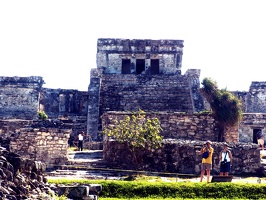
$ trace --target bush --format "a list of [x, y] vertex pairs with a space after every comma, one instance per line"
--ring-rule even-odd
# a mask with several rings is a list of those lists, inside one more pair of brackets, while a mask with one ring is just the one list
[[48, 119], [48, 115], [43, 111], [39, 111], [38, 114], [38, 119], [44, 120]]
[[[136, 181], [125, 181], [103, 180], [72, 180], [72, 183], [92, 184], [93, 183], [101, 184], [103, 189], [100, 194], [100, 197], [107, 198], [155, 198], [171, 198], [196, 199], [198, 198], [205, 199], [266, 199], [266, 184], [254, 184], [236, 183], [222, 182], [218, 183], [182, 182], [158, 182]], [[71, 181], [67, 182], [61, 182], [62, 184], [66, 184], [71, 183]], [[60, 182], [56, 182], [59, 184]]]

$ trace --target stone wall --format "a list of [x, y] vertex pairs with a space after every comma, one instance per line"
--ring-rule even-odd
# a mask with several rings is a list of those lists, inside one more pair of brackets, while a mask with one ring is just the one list
[[57, 89], [53, 89], [43, 88], [40, 93], [40, 110], [44, 111], [48, 115], [49, 119], [58, 119], [65, 120], [65, 123], [69, 123], [73, 124], [72, 129], [74, 135], [82, 131], [87, 132], [87, 125], [88, 103], [88, 93], [86, 92], [75, 90]]
[[245, 113], [243, 116], [243, 120], [240, 122], [238, 131], [239, 133], [239, 141], [242, 142], [257, 142], [256, 136], [256, 132], [260, 130], [264, 133], [266, 132], [266, 113]]
[[29, 126], [34, 122], [31, 120], [23, 120], [15, 119], [11, 119], [9, 120], [0, 120], [0, 137], [4, 138], [8, 138], [9, 137], [13, 134], [19, 132], [20, 129], [27, 126]]
[[[89, 96], [89, 102], [93, 102], [88, 111], [88, 122], [89, 132], [93, 134], [95, 138], [99, 139], [98, 130], [101, 131], [101, 120], [100, 116], [108, 111], [136, 111], [139, 109], [146, 111], [152, 111], [156, 112], [165, 111], [177, 112], [194, 113], [192, 112], [203, 110], [203, 101], [197, 90], [199, 86], [198, 75], [195, 73], [190, 72], [189, 75], [181, 76], [183, 75], [166, 75], [162, 74], [158, 75], [138, 75], [138, 76], [130, 74], [101, 74], [98, 79], [94, 78], [92, 82], [95, 85], [91, 85], [89, 90], [92, 95]], [[98, 123], [91, 118], [99, 119]], [[101, 83], [101, 88], [100, 85], [95, 83]]]
[[159, 59], [159, 74], [181, 74], [181, 70], [183, 50], [183, 40], [142, 40], [132, 39], [134, 40], [126, 39], [99, 38], [97, 42], [97, 68], [104, 67], [104, 73], [113, 74], [122, 74], [122, 59], [130, 59], [130, 69], [128, 73], [133, 74], [138, 73], [137, 66], [137, 59], [141, 59], [145, 60], [145, 64], [143, 73], [150, 74], [152, 70], [151, 67], [151, 59]]
[[65, 164], [68, 160], [67, 156], [68, 142], [69, 136], [70, 138], [71, 131], [66, 125], [61, 122], [51, 121], [37, 121], [32, 124], [30, 128], [21, 128], [19, 132], [14, 134], [10, 139], [10, 151], [18, 154], [26, 158], [32, 159], [36, 161], [40, 161], [47, 164], [47, 165], [52, 164], [52, 165]]
[[89, 133], [92, 135], [92, 139], [95, 140], [99, 140], [99, 138], [101, 138], [98, 131], [101, 130], [101, 126], [99, 110], [100, 90], [101, 83], [101, 79], [102, 69], [92, 69], [90, 75], [90, 83], [88, 91], [89, 96], [88, 99], [88, 107], [87, 126], [87, 133]]
[[266, 113], [266, 82], [252, 82], [250, 86], [249, 91], [245, 91], [241, 92], [237, 91], [232, 91], [232, 93], [236, 95], [239, 99], [241, 99], [243, 106], [243, 111], [246, 113]]
[[[201, 141], [182, 140], [166, 139], [163, 144], [163, 147], [158, 149], [153, 152], [148, 151], [147, 149], [143, 150], [136, 149], [137, 156], [141, 161], [137, 168], [132, 162], [132, 155], [126, 147], [126, 146], [113, 140], [106, 140], [104, 143], [103, 158], [112, 168], [133, 169], [158, 172], [167, 172], [183, 174], [200, 174], [201, 168], [201, 156], [197, 153], [202, 147], [205, 142]], [[230, 174], [234, 175], [249, 176], [247, 175], [257, 176], [261, 176], [263, 167], [260, 163], [260, 151], [257, 144], [249, 143], [229, 143], [233, 158], [232, 168]], [[223, 147], [222, 143], [213, 142], [212, 147], [214, 148], [213, 161], [213, 168], [210, 173], [214, 175], [219, 175], [219, 154]]]
[[[18, 128], [17, 124], [22, 123], [20, 127], [24, 126], [21, 120], [36, 120], [38, 111], [44, 111], [48, 115], [49, 119], [57, 119], [68, 120], [68, 122], [73, 124], [72, 128], [74, 135], [81, 131], [86, 132], [87, 128], [88, 102], [88, 92], [74, 90], [41, 88], [44, 83], [42, 77], [36, 76], [31, 76], [29, 77], [0, 77], [0, 120], [9, 120], [8, 125], [4, 124], [4, 121], [1, 121], [0, 126], [0, 132], [7, 134], [13, 132], [15, 132]], [[14, 121], [13, 126], [11, 123], [12, 119]], [[21, 121], [18, 123], [15, 120]]]
[[[239, 142], [239, 132], [238, 130], [239, 126], [237, 126], [233, 127], [227, 128], [224, 134], [224, 141], [229, 142]], [[251, 142], [253, 141], [248, 141]]]
[[209, 107], [206, 106], [204, 100], [206, 101], [203, 97], [199, 92], [200, 84], [200, 78], [199, 80], [200, 74], [200, 70], [196, 69], [188, 69], [184, 75], [188, 77], [189, 77], [189, 83], [191, 96], [192, 100], [193, 112], [200, 112], [204, 110], [210, 110]]
[[95, 140], [101, 140], [101, 115], [108, 111], [135, 111], [139, 109], [147, 111], [164, 111], [192, 113], [204, 110], [204, 105], [202, 97], [198, 92], [200, 85], [199, 78], [201, 70], [193, 69], [188, 70], [185, 75], [181, 75], [181, 71], [183, 51], [183, 40], [140, 40], [100, 38], [97, 44], [97, 69], [91, 70], [91, 78], [89, 88], [89, 102], [87, 132], [92, 134]]
[[[156, 112], [152, 113], [147, 111], [146, 116], [148, 118], [152, 118], [156, 117], [160, 120], [161, 126], [164, 130], [160, 134], [166, 138], [180, 139], [193, 140], [206, 140], [217, 141], [218, 133], [218, 128], [216, 123], [212, 116], [208, 114], [192, 114], [176, 113]], [[131, 112], [106, 112], [102, 117], [102, 121], [103, 129], [109, 125], [114, 123], [113, 120], [118, 120], [124, 119], [125, 115], [131, 115]]]
[[247, 112], [250, 113], [266, 113], [266, 82], [252, 82], [250, 87], [249, 92], [247, 96], [248, 102]]
[[0, 119], [37, 119], [37, 113], [39, 106], [39, 93], [42, 87], [43, 81], [42, 77], [33, 76], [29, 77], [0, 77]]
[[133, 75], [126, 75], [102, 74], [101, 84], [102, 84], [100, 91], [100, 115], [107, 111], [135, 111], [139, 109], [150, 111], [166, 111], [170, 110], [173, 112], [181, 112], [192, 113], [193, 109], [189, 82], [188, 77], [184, 76], [176, 75], [168, 76], [170, 75], [152, 75], [154, 76], [141, 75], [137, 76]]
[[44, 88], [41, 90], [40, 97], [40, 110], [44, 110], [47, 115], [54, 119], [61, 118], [67, 118], [72, 115], [78, 115], [87, 116], [88, 106], [88, 94], [89, 93], [76, 90], [56, 89], [52, 89]]

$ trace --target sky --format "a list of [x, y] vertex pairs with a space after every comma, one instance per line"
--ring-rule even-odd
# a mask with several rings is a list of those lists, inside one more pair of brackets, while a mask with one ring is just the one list
[[218, 88], [233, 91], [248, 91], [252, 81], [266, 81], [265, 71], [266, 65], [266, 26], [265, 0], [122, 0], [15, 0], [0, 0], [0, 76], [42, 76], [45, 82], [43, 87], [48, 88], [75, 89], [87, 92], [90, 80], [90, 70], [96, 67], [97, 38], [149, 39], [169, 39], [184, 40], [183, 58], [181, 71], [183, 75], [188, 69], [201, 69], [200, 80], [204, 78], [210, 78], [217, 82]]

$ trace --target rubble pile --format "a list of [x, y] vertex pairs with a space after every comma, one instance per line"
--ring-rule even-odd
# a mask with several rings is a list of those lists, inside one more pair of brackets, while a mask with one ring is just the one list
[[45, 164], [40, 162], [29, 159], [23, 158], [17, 154], [8, 151], [4, 148], [0, 146], [0, 199], [7, 200], [33, 199], [50, 199], [49, 196], [53, 196], [54, 192], [50, 188], [44, 175], [46, 168]]

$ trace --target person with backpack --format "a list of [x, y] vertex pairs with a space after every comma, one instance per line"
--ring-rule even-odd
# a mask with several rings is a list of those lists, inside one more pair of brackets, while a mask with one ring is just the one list
[[256, 133], [257, 138], [257, 142], [259, 146], [260, 146], [263, 151], [264, 149], [264, 139], [265, 139], [263, 134], [261, 130]]
[[212, 158], [214, 150], [211, 146], [212, 142], [208, 140], [201, 150], [200, 153], [202, 156], [202, 162], [201, 169], [200, 182], [202, 182], [205, 172], [206, 170], [207, 178], [207, 182], [211, 181], [210, 180], [210, 171], [212, 168]]
[[223, 149], [220, 153], [219, 155], [220, 167], [220, 176], [228, 176], [228, 174], [229, 174], [232, 162], [233, 159], [232, 154], [230, 150], [228, 148], [229, 145], [226, 142], [223, 147]]

